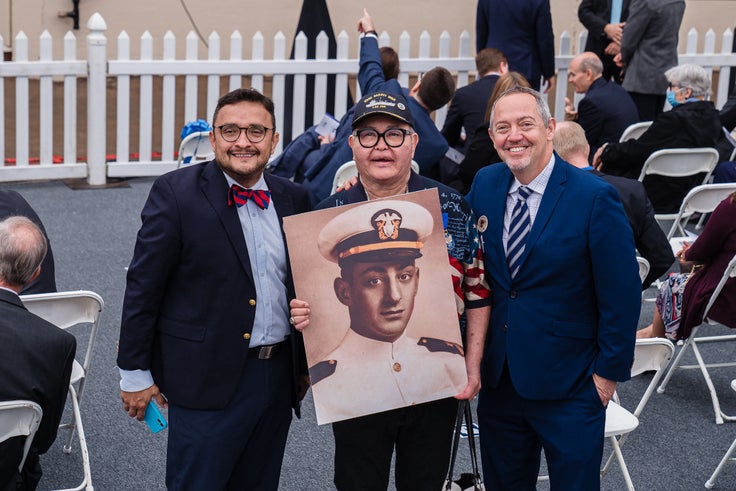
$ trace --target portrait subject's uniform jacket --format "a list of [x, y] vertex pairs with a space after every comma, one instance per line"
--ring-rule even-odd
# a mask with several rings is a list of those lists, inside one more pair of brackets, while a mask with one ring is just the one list
[[497, 387], [505, 362], [516, 392], [526, 399], [555, 400], [571, 398], [594, 373], [611, 380], [624, 381], [630, 377], [641, 298], [641, 289], [631, 230], [616, 192], [612, 187], [592, 174], [573, 167], [555, 155], [555, 163], [521, 257], [520, 268], [514, 279], [510, 276], [502, 236], [507, 194], [514, 177], [506, 165], [489, 166], [479, 171], [467, 198], [480, 222], [487, 221], [487, 226], [479, 226], [485, 249], [485, 263], [493, 294], [491, 320], [483, 360], [482, 374], [484, 387]]
[[452, 396], [462, 391], [467, 383], [462, 347], [453, 343], [431, 338], [413, 338], [405, 334], [393, 343], [367, 338], [349, 329], [337, 348], [315, 367], [311, 369], [316, 412], [319, 423], [337, 421]]
[[[233, 396], [244, 369], [258, 299], [245, 240], [236, 208], [227, 204], [228, 184], [222, 171], [214, 160], [166, 174], [156, 179], [142, 213], [142, 222], [129, 272], [124, 304], [117, 366], [126, 370], [151, 370], [155, 382], [171, 403], [188, 408], [213, 410], [223, 408]], [[310, 211], [306, 189], [283, 178], [266, 174], [265, 179], [280, 221], [285, 216]], [[292, 345], [294, 376], [292, 391], [294, 411], [299, 415], [296, 378], [299, 373], [306, 374], [306, 361], [301, 334], [292, 329], [289, 339]], [[288, 298], [294, 298], [290, 271], [287, 278]]]

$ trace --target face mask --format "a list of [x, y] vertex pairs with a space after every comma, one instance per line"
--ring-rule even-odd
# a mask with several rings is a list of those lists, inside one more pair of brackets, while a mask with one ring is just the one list
[[666, 97], [667, 101], [673, 108], [681, 104], [681, 102], [677, 101], [675, 96], [676, 92], [677, 91], [667, 90], [666, 93]]

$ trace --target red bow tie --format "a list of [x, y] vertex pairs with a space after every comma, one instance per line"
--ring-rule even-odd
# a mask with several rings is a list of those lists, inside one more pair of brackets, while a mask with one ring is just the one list
[[230, 188], [228, 195], [228, 206], [235, 204], [238, 208], [246, 204], [247, 200], [252, 200], [260, 209], [267, 209], [270, 202], [270, 191], [264, 190], [258, 190], [246, 189], [234, 183]]

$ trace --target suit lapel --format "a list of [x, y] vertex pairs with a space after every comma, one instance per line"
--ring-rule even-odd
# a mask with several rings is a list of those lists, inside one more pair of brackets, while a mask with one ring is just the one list
[[555, 154], [555, 161], [553, 170], [546, 187], [532, 227], [527, 238], [526, 245], [520, 263], [520, 270], [523, 269], [524, 263], [549, 221], [557, 204], [565, 189], [565, 183], [567, 179], [567, 163], [562, 160], [559, 156]]
[[245, 271], [250, 281], [254, 284], [253, 275], [243, 232], [236, 208], [227, 205], [227, 182], [221, 170], [214, 160], [205, 165], [200, 181], [200, 188], [220, 220], [232, 246], [235, 250], [241, 265]]
[[271, 192], [272, 202], [274, 204], [280, 224], [283, 226], [283, 217], [291, 215], [295, 213], [295, 209], [292, 197], [290, 193], [286, 192], [282, 183], [268, 174], [264, 174], [264, 178]]

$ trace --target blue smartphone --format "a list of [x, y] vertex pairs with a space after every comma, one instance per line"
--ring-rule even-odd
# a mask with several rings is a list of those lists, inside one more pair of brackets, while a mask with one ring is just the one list
[[166, 428], [168, 424], [165, 418], [152, 398], [149, 403], [144, 416], [144, 420], [152, 432], [153, 433], [157, 433]]

